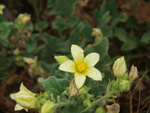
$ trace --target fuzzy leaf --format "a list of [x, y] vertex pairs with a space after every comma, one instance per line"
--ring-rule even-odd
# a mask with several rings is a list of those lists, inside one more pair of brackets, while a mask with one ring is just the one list
[[134, 29], [139, 30], [140, 27], [138, 23], [137, 24], [137, 20], [133, 17], [132, 16], [128, 18], [126, 22], [126, 27], [127, 29], [132, 28]]
[[130, 51], [136, 48], [137, 44], [137, 43], [131, 40], [128, 40], [128, 42], [122, 45], [121, 50], [126, 51]]
[[125, 29], [121, 28], [116, 28], [115, 31], [114, 35], [121, 41], [126, 42], [127, 42], [127, 31], [126, 33]]
[[55, 76], [51, 76], [46, 79], [40, 78], [39, 77], [38, 82], [42, 83], [43, 87], [44, 85], [45, 90], [51, 94], [52, 93], [53, 94], [55, 99], [58, 97], [56, 96], [61, 96], [61, 95], [64, 91], [66, 88], [67, 87], [69, 86], [69, 83], [67, 79], [65, 78], [61, 79], [57, 79]]
[[0, 38], [5, 39], [9, 38], [9, 36], [10, 36], [13, 29], [13, 23], [11, 22], [4, 22], [0, 23]]
[[37, 45], [37, 44], [36, 40], [29, 40], [27, 43], [27, 49], [26, 47], [27, 51], [27, 52], [31, 53], [32, 52], [36, 49]]
[[58, 15], [53, 23], [53, 27], [56, 29], [61, 31], [66, 29], [67, 27], [66, 23], [64, 21], [60, 15]]
[[35, 25], [35, 29], [38, 31], [41, 31], [47, 28], [48, 26], [49, 25], [45, 22], [44, 21], [40, 22]]
[[70, 1], [66, 0], [56, 0], [54, 4], [53, 3], [53, 7], [50, 13], [52, 15], [56, 15], [61, 14], [59, 15], [68, 16], [66, 17], [71, 16], [72, 16], [73, 12], [74, 12], [75, 4], [76, 4], [78, 0], [68, 0]]
[[79, 113], [80, 111], [79, 112], [79, 107], [73, 106], [69, 106], [64, 108], [62, 113]]
[[150, 32], [146, 33], [144, 33], [141, 39], [141, 42], [147, 44], [149, 44], [150, 42]]
[[29, 23], [31, 24], [25, 26], [25, 29], [29, 29], [27, 30], [33, 31], [33, 23]]

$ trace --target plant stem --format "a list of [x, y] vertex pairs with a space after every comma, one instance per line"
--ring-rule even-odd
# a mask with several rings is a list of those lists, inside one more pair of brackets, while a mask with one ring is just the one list
[[33, 7], [35, 12], [36, 18], [37, 23], [39, 20], [40, 14], [39, 16], [38, 5], [38, 1], [37, 0], [33, 0]]
[[67, 101], [65, 102], [61, 102], [56, 104], [56, 107], [61, 107], [66, 106], [73, 105], [77, 102], [71, 101]]
[[92, 107], [93, 107], [99, 103], [105, 98], [106, 98], [106, 95], [97, 100], [93, 101], [92, 105], [84, 109], [82, 112], [86, 112]]
[[82, 112], [86, 112], [91, 108], [95, 106], [99, 103], [104, 99], [106, 99], [112, 96], [115, 92], [111, 91], [110, 92], [101, 97], [101, 98], [94, 101], [93, 101], [91, 106], [85, 108]]

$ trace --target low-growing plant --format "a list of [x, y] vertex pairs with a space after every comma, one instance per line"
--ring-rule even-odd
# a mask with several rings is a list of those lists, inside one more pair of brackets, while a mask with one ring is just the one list
[[[38, 0], [33, 0], [33, 5], [35, 13], [35, 21], [32, 21], [32, 15], [26, 13], [17, 15], [14, 21], [10, 22], [5, 19], [3, 15], [4, 5], [0, 5], [0, 75], [0, 80], [8, 81], [5, 83], [8, 84], [21, 83], [19, 92], [11, 91], [10, 98], [16, 101], [14, 111], [22, 110], [23, 109], [28, 112], [31, 109], [35, 109], [41, 113], [107, 113], [120, 113], [120, 104], [117, 100], [120, 96], [120, 95], [130, 91], [134, 80], [138, 78], [138, 69], [133, 64], [130, 70], [127, 68], [126, 61], [128, 61], [138, 53], [143, 53], [150, 50], [149, 47], [150, 42], [149, 33], [149, 25], [139, 25], [136, 21], [134, 17], [128, 17], [126, 13], [120, 13], [114, 1], [115, 0], [105, 1], [107, 0], [98, 1], [99, 6], [93, 9], [93, 18], [96, 25], [91, 25], [91, 23], [85, 20], [81, 20], [76, 11], [76, 6], [79, 2], [79, 0], [47, 0], [47, 6], [48, 14], [47, 18], [52, 18], [51, 22], [39, 17], [42, 15], [38, 10]], [[122, 55], [110, 57], [109, 54], [109, 48], [111, 45], [110, 41], [116, 37], [121, 43], [119, 50], [124, 52], [128, 52], [128, 56]], [[27, 85], [22, 81], [17, 81], [14, 76], [28, 78], [35, 82], [33, 87], [36, 91], [36, 93], [31, 92], [25, 85]], [[142, 47], [146, 51], [140, 51]], [[131, 53], [137, 51], [135, 55]], [[143, 26], [148, 29], [143, 29]]]
[[[115, 62], [113, 66], [114, 75], [116, 76], [116, 80], [110, 80], [107, 86], [106, 91], [103, 96], [101, 93], [100, 86], [103, 83], [98, 81], [102, 81], [102, 74], [99, 70], [94, 67], [96, 63], [100, 60], [100, 55], [97, 53], [91, 53], [84, 57], [84, 53], [83, 49], [76, 45], [72, 45], [71, 48], [71, 53], [74, 60], [70, 60], [67, 56], [57, 56], [55, 57], [59, 64], [60, 64], [59, 69], [60, 70], [65, 71], [68, 73], [63, 73], [61, 79], [58, 78], [54, 76], [51, 76], [46, 79], [40, 78], [38, 80], [44, 87], [46, 92], [44, 92], [39, 94], [35, 94], [31, 92], [27, 89], [25, 87], [23, 84], [21, 84], [19, 93], [14, 93], [10, 95], [12, 99], [14, 99], [16, 102], [15, 110], [18, 110], [25, 109], [27, 112], [29, 108], [30, 109], [35, 108], [33, 109], [38, 109], [39, 112], [44, 113], [53, 113], [56, 111], [61, 111], [65, 113], [67, 113], [72, 112], [72, 108], [74, 113], [80, 113], [78, 112], [86, 113], [93, 112], [97, 113], [106, 112], [106, 111], [101, 104], [102, 100], [106, 102], [107, 110], [109, 112], [114, 112], [119, 113], [120, 109], [119, 103], [118, 105], [115, 101], [115, 100], [120, 93], [129, 91], [130, 89], [130, 85], [134, 79], [135, 79], [139, 76], [138, 75], [136, 67], [132, 67], [130, 73], [131, 74], [128, 74], [126, 65], [124, 57], [118, 58]], [[98, 95], [97, 97], [91, 90], [94, 90], [94, 85], [98, 85], [97, 86], [99, 90]], [[112, 105], [107, 105], [107, 101], [112, 103]]]

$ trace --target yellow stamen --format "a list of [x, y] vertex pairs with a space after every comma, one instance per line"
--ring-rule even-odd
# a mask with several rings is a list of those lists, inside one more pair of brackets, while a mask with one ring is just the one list
[[77, 71], [80, 72], [84, 72], [86, 69], [86, 67], [84, 63], [81, 63], [77, 65]]

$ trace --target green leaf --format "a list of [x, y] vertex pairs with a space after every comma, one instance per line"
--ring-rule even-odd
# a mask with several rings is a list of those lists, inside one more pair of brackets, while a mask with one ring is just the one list
[[52, 93], [53, 94], [55, 99], [58, 97], [56, 96], [61, 96], [61, 95], [64, 91], [66, 88], [67, 87], [69, 86], [69, 83], [67, 79], [65, 78], [61, 79], [57, 79], [55, 76], [51, 76], [46, 79], [40, 78], [39, 77], [38, 82], [42, 83], [43, 87], [44, 85], [45, 90], [51, 94]]
[[114, 1], [115, 0], [111, 0], [107, 5], [106, 3], [105, 10], [110, 11], [110, 16], [111, 14], [112, 19], [116, 18], [116, 17], [118, 14], [118, 9]]
[[48, 48], [48, 49], [53, 51], [53, 50], [59, 46], [57, 44], [58, 40], [56, 38], [46, 33], [44, 33], [43, 38], [44, 42], [45, 40], [46, 45]]
[[100, 91], [103, 93], [107, 92], [106, 91], [106, 88], [109, 82], [109, 81], [112, 77], [112, 72], [108, 70], [104, 70], [106, 71], [103, 71], [102, 75], [103, 73], [103, 79], [101, 84], [100, 85], [100, 89], [104, 89]]
[[141, 39], [141, 42], [147, 44], [149, 44], [150, 42], [150, 32], [146, 32], [148, 33], [144, 33]]
[[128, 29], [132, 28], [138, 30], [139, 30], [140, 27], [138, 23], [137, 24], [137, 20], [133, 17], [132, 16], [128, 18], [126, 22], [126, 28]]
[[127, 42], [126, 43], [122, 45], [121, 50], [126, 51], [130, 51], [136, 48], [137, 44], [137, 43], [131, 40], [127, 40], [129, 41]]
[[120, 15], [119, 13], [119, 17], [118, 15], [112, 22], [111, 28], [112, 26], [112, 28], [116, 27], [116, 25], [120, 22], [124, 22], [128, 19], [127, 18], [125, 13], [121, 13]]
[[118, 10], [116, 5], [114, 1], [115, 0], [111, 0], [111, 1], [106, 3], [106, 1], [104, 0], [103, 3], [103, 5], [99, 11], [98, 10], [94, 13], [97, 15], [95, 15], [97, 19], [100, 18], [102, 17], [100, 16], [103, 16], [106, 12], [110, 12], [109, 13], [112, 19], [116, 18], [118, 14]]
[[52, 66], [48, 63], [43, 61], [40, 61], [39, 63], [41, 67], [42, 65], [42, 68], [48, 72], [50, 71], [51, 67]]
[[10, 36], [13, 29], [13, 23], [12, 22], [8, 23], [10, 22], [4, 22], [0, 23], [0, 38], [5, 39], [9, 38], [9, 36]]
[[125, 22], [127, 20], [127, 16], [126, 13], [122, 13], [118, 15], [120, 16], [116, 17], [118, 18], [118, 21], [123, 22]]
[[112, 64], [111, 63], [111, 59], [109, 55], [107, 53], [104, 58], [101, 62], [101, 64], [105, 64], [105, 66], [108, 65]]
[[78, 22], [79, 24], [79, 20], [80, 21], [78, 17], [72, 16], [74, 17], [69, 18], [66, 22], [68, 27], [70, 28], [74, 27]]
[[27, 25], [26, 24], [25, 29], [32, 31], [33, 31], [33, 23], [31, 23]]
[[100, 21], [99, 24], [100, 22], [100, 27], [106, 27], [108, 23], [111, 19], [110, 12], [108, 10], [105, 14], [104, 12], [104, 16], [103, 14], [101, 18], [100, 17]]
[[106, 93], [106, 88], [110, 79], [112, 78], [111, 72], [107, 70], [103, 70], [102, 74], [103, 78], [101, 82], [100, 81], [98, 82], [93, 81], [92, 88], [89, 93], [94, 95], [95, 97], [98, 96], [102, 95]]
[[97, 21], [99, 21], [99, 28], [102, 30], [104, 38], [105, 37], [111, 37], [112, 33], [113, 33], [112, 28], [109, 27], [108, 24], [109, 23], [111, 19], [110, 12], [108, 11], [106, 12], [102, 15], [101, 15]]
[[110, 37], [111, 38], [113, 34], [113, 29], [109, 27], [105, 27], [101, 28], [104, 38], [105, 37]]
[[[73, 44], [77, 44], [81, 46], [81, 47], [85, 45], [85, 43], [87, 43], [93, 41], [94, 39], [91, 35], [92, 29], [91, 25], [87, 22], [80, 22], [72, 31], [69, 37], [70, 45]], [[83, 38], [81, 39], [83, 40], [79, 40], [79, 37]]]
[[50, 8], [53, 6], [54, 6], [56, 0], [47, 0], [47, 7]]
[[121, 28], [115, 28], [115, 30], [114, 34], [120, 41], [127, 42], [127, 31], [126, 33], [125, 29]]
[[3, 15], [0, 15], [0, 23], [5, 22], [6, 21]]
[[87, 88], [87, 90], [90, 90], [92, 87], [91, 82], [91, 78], [87, 77], [86, 76], [86, 80], [84, 84]]
[[30, 40], [28, 41], [27, 42], [27, 49], [26, 47], [27, 52], [31, 53], [32, 52], [36, 49], [37, 45], [37, 41], [35, 40]]
[[[92, 87], [93, 86], [90, 92], [96, 96], [103, 94], [105, 92], [107, 83], [108, 83], [108, 78], [109, 80], [111, 75], [110, 74], [109, 76], [107, 71], [105, 71], [105, 67], [109, 66], [110, 64], [111, 59], [110, 58], [108, 54], [109, 42], [107, 38], [103, 38], [101, 41], [101, 42], [95, 44], [86, 50], [85, 49], [85, 54], [90, 54], [88, 53], [94, 52], [98, 53], [100, 56], [100, 60], [96, 65], [95, 67], [100, 70], [103, 76], [103, 78], [102, 83], [98, 82], [93, 82], [93, 83]], [[99, 88], [100, 87], [102, 88]]]
[[53, 53], [58, 47], [58, 42], [57, 38], [54, 37], [48, 34], [44, 33], [43, 37], [42, 38], [45, 43], [45, 46], [42, 47], [44, 47], [42, 53], [41, 51], [41, 56], [44, 61], [49, 62], [51, 61], [51, 63], [54, 58]]
[[79, 107], [75, 106], [67, 106], [69, 107], [65, 107], [62, 111], [62, 113], [79, 113], [80, 112]]
[[43, 21], [38, 23], [35, 25], [35, 29], [38, 31], [41, 31], [45, 29], [49, 26], [48, 23], [47, 23]]
[[62, 15], [68, 17], [72, 16], [72, 15], [74, 11], [75, 6], [78, 0], [56, 0], [55, 3], [53, 2], [51, 3], [54, 3], [53, 6], [53, 7], [50, 13], [52, 15]]
[[52, 25], [53, 25], [54, 28], [61, 31], [66, 29], [67, 27], [67, 25], [64, 21], [60, 15], [58, 15], [55, 19], [55, 20]]

